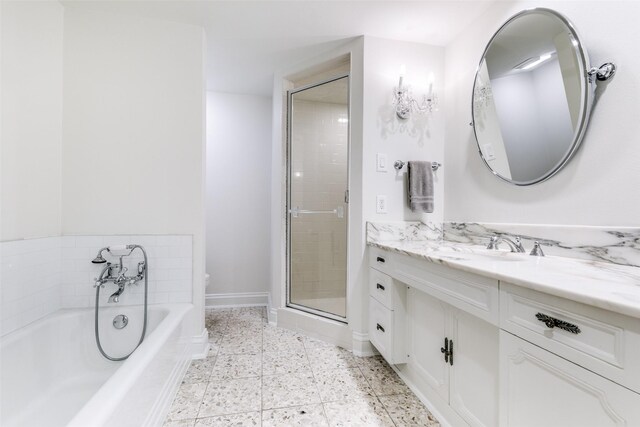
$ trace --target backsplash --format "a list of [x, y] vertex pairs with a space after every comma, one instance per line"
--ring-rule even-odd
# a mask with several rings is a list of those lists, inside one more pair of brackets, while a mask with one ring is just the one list
[[[147, 251], [149, 266], [149, 303], [169, 303], [192, 302], [192, 235], [132, 235], [127, 236], [67, 236], [13, 241], [0, 243], [1, 262], [0, 269], [2, 299], [1, 332], [3, 336], [61, 308], [94, 307], [95, 300], [94, 278], [98, 276], [105, 264], [92, 264], [91, 261], [103, 246], [139, 243]], [[144, 297], [144, 280], [135, 285], [129, 286], [120, 298], [119, 305], [142, 304]], [[137, 263], [143, 259], [141, 254], [137, 249], [125, 264], [129, 269], [128, 274], [134, 274]], [[101, 291], [101, 304], [106, 304], [107, 297], [118, 288], [109, 282]], [[117, 261], [105, 253], [107, 261]]]
[[640, 267], [640, 228], [551, 225], [471, 223], [446, 222], [444, 226], [444, 239], [448, 241], [480, 245], [487, 245], [490, 236], [496, 235], [520, 236], [527, 251], [531, 249], [535, 240], [540, 242], [546, 255], [550, 255], [604, 262], [622, 265]]
[[430, 222], [428, 224], [418, 221], [397, 221], [393, 222], [367, 222], [366, 227], [367, 243], [404, 240], [441, 240], [443, 235], [442, 227], [438, 224]]
[[492, 235], [520, 236], [527, 253], [531, 250], [535, 241], [539, 241], [546, 255], [602, 262], [627, 266], [640, 267], [640, 228], [550, 225], [474, 223], [445, 222], [442, 228], [434, 224], [426, 224], [419, 222], [368, 222], [367, 227], [367, 243], [408, 240], [435, 240], [442, 239], [446, 242], [451, 242], [486, 246]]

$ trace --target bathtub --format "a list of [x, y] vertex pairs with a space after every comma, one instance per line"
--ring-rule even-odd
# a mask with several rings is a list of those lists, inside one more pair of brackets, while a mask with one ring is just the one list
[[[149, 305], [146, 339], [126, 361], [114, 362], [104, 359], [97, 349], [94, 334], [94, 309], [77, 309], [61, 310], [3, 337], [0, 343], [1, 384], [0, 397], [0, 425], [4, 427], [28, 427], [150, 426], [159, 425], [191, 357], [189, 329], [193, 305], [189, 304]], [[126, 306], [108, 305], [100, 309], [100, 334], [103, 348], [110, 356], [122, 356], [135, 347], [141, 333], [143, 314], [143, 306]], [[113, 317], [122, 313], [130, 319], [126, 328], [118, 330], [112, 325]]]

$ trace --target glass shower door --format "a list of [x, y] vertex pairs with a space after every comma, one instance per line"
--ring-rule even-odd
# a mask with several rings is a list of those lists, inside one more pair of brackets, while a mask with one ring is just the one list
[[288, 306], [338, 320], [346, 321], [347, 269], [348, 147], [349, 132], [348, 76], [298, 89], [289, 93], [288, 211]]

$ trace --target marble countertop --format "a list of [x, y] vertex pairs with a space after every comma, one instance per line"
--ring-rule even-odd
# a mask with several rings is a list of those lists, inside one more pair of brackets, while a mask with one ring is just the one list
[[442, 241], [425, 240], [375, 241], [370, 240], [367, 245], [388, 251], [402, 254], [461, 270], [496, 279], [604, 309], [635, 317], [640, 318], [640, 268], [593, 261], [552, 256], [538, 257], [504, 251], [489, 251], [481, 246]]

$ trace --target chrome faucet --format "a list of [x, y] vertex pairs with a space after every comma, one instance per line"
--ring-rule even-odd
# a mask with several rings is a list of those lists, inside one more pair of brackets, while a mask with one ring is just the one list
[[[119, 303], [119, 297], [124, 291], [126, 285], [131, 285], [135, 284], [144, 278], [146, 274], [146, 266], [145, 262], [138, 262], [137, 274], [134, 276], [127, 276], [126, 273], [129, 270], [123, 264], [122, 257], [120, 257], [120, 262], [115, 264], [107, 262], [97, 278], [95, 278], [95, 283], [94, 287], [104, 287], [105, 283], [111, 282], [118, 286], [118, 289], [109, 297], [108, 302], [111, 303]], [[101, 257], [101, 251], [98, 257]]]
[[522, 244], [520, 236], [516, 236], [514, 241], [507, 237], [495, 235], [491, 237], [491, 238], [486, 248], [492, 250], [498, 250], [498, 245], [503, 242], [508, 245], [512, 253], [525, 253], [525, 250]]
[[125, 284], [123, 282], [121, 285], [120, 283], [118, 290], [109, 297], [108, 302], [111, 303], [118, 303], [119, 301], [119, 296], [124, 292], [125, 288]]

